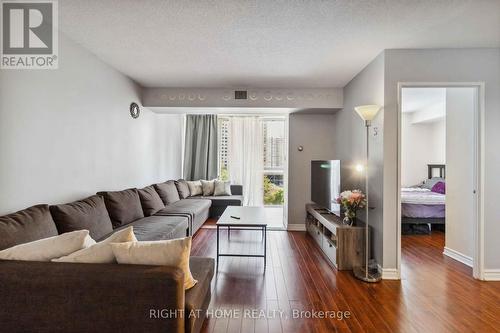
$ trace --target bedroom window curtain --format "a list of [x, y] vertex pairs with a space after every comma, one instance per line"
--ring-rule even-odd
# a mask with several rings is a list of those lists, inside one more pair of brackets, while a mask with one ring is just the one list
[[218, 160], [217, 143], [217, 115], [186, 115], [185, 146], [183, 176], [187, 180], [198, 180], [202, 179], [209, 180], [217, 178], [218, 174], [217, 165]]
[[239, 184], [243, 185], [243, 205], [248, 206], [263, 206], [263, 136], [262, 123], [258, 117], [246, 116], [248, 117], [231, 117], [229, 121], [228, 132], [229, 132], [228, 149], [228, 171], [230, 180], [232, 184]]

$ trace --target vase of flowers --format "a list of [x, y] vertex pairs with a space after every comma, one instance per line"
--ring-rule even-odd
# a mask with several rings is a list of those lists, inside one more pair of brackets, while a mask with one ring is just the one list
[[344, 211], [344, 217], [343, 222], [348, 225], [354, 225], [356, 218], [357, 210], [365, 207], [366, 203], [366, 196], [362, 191], [358, 190], [346, 190], [348, 191], [343, 191], [337, 199], [337, 203], [340, 204]]

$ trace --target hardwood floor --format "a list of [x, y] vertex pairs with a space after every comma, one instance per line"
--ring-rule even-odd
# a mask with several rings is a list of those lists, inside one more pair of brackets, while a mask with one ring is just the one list
[[[213, 293], [209, 316], [205, 322], [202, 332], [399, 332], [500, 332], [500, 282], [481, 282], [473, 279], [471, 268], [442, 255], [444, 233], [402, 237], [403, 281], [385, 280], [378, 284], [367, 284], [357, 280], [347, 271], [338, 272], [329, 265], [309, 236], [304, 232], [268, 231], [268, 266], [263, 275], [263, 260], [259, 258], [226, 257], [221, 259], [219, 270], [213, 285]], [[221, 234], [221, 245], [230, 247], [230, 251], [259, 252], [262, 248], [260, 233], [255, 231], [232, 231], [229, 246], [225, 232]], [[192, 254], [216, 257], [216, 232], [213, 228], [213, 221], [209, 221], [208, 226], [198, 232], [193, 241]], [[326, 314], [336, 318], [304, 318], [313, 311], [332, 311]]]

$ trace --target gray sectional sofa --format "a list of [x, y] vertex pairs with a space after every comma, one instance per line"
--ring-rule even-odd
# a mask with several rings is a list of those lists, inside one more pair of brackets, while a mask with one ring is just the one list
[[241, 185], [231, 185], [231, 194], [233, 195], [227, 196], [202, 196], [188, 197], [188, 199], [197, 199], [210, 200], [211, 204], [209, 214], [210, 217], [216, 218], [221, 216], [227, 206], [241, 206], [243, 201], [243, 197], [242, 192], [243, 189]]
[[[213, 258], [191, 257], [190, 264], [192, 275], [199, 283], [185, 292], [183, 286], [183, 272], [177, 268], [156, 266], [105, 264], [81, 264], [50, 262], [29, 262], [0, 260], [0, 326], [8, 332], [74, 332], [97, 331], [136, 332], [200, 332], [211, 297], [211, 283], [214, 273], [214, 262]], [[52, 206], [37, 205], [19, 212], [0, 217], [0, 250], [20, 244], [75, 230], [88, 229], [92, 237], [98, 241], [121, 229], [132, 226], [139, 241], [173, 239], [195, 234], [209, 216], [220, 216], [227, 205], [241, 205], [241, 186], [232, 186], [233, 196], [223, 197], [193, 197], [177, 189], [183, 180], [155, 184], [141, 189], [102, 192], [77, 202]], [[202, 314], [199, 316], [189, 316], [151, 317], [151, 309], [192, 312]]]

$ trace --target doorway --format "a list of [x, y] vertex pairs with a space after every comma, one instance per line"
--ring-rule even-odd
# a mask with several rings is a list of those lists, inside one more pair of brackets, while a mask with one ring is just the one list
[[[404, 276], [404, 264], [402, 272], [401, 246], [404, 242], [406, 247], [417, 239], [422, 244], [423, 238], [429, 237], [428, 246], [440, 247], [440, 253], [473, 268], [472, 273], [475, 278], [481, 278], [482, 266], [482, 227], [480, 194], [481, 190], [481, 146], [482, 96], [484, 92], [482, 84], [431, 84], [409, 83], [399, 85], [399, 111], [398, 220], [398, 264], [400, 276]], [[418, 256], [418, 251], [427, 251], [423, 248], [415, 250], [414, 255]]]

